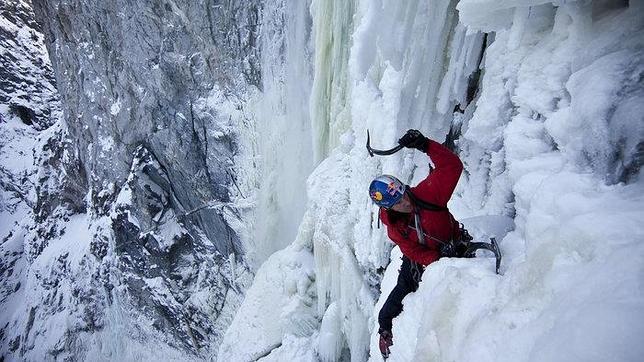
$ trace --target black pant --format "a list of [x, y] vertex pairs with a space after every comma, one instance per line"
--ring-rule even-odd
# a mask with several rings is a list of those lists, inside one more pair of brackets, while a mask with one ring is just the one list
[[399, 315], [403, 309], [402, 301], [407, 294], [414, 292], [418, 289], [419, 283], [423, 270], [422, 266], [412, 261], [405, 256], [402, 256], [402, 265], [398, 277], [396, 286], [394, 287], [380, 311], [378, 318], [380, 329], [391, 331], [392, 327], [392, 319]]

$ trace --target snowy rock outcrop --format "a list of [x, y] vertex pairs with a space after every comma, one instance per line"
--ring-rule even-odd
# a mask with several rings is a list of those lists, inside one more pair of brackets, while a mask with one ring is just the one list
[[[157, 158], [175, 192], [177, 212], [193, 210], [210, 201], [228, 202], [234, 175], [233, 155], [237, 151], [231, 116], [213, 104], [213, 99], [231, 99], [231, 107], [239, 105], [248, 85], [258, 84], [261, 78], [257, 66], [256, 32], [258, 5], [252, 2], [232, 4], [186, 4], [159, 2], [144, 4], [136, 2], [81, 2], [75, 3], [34, 1], [35, 12], [43, 25], [56, 72], [70, 136], [76, 141], [80, 160], [87, 174], [92, 209], [105, 208], [105, 200], [97, 195], [111, 192], [112, 183], [118, 190], [127, 177], [136, 150], [143, 145]], [[221, 254], [241, 253], [241, 246], [236, 236], [221, 241], [218, 236], [226, 222], [221, 214], [206, 207], [187, 217], [185, 221], [198, 227], [215, 245]]]
[[23, 0], [7, 0], [0, 3], [0, 113], [4, 119], [14, 116], [27, 125], [32, 125], [35, 129], [42, 130], [52, 125], [60, 116], [60, 106], [52, 68], [48, 53], [44, 46], [44, 38], [40, 27], [34, 18], [30, 3]]
[[[34, 256], [41, 252], [48, 240], [56, 236], [61, 228], [45, 223], [37, 223], [58, 212], [52, 211], [60, 205], [66, 204], [74, 208], [68, 201], [83, 196], [74, 185], [64, 182], [66, 176], [56, 169], [64, 161], [61, 151], [58, 158], [48, 159], [50, 155], [67, 147], [60, 137], [61, 131], [55, 124], [60, 118], [60, 108], [51, 65], [40, 28], [36, 23], [29, 2], [21, 1], [9, 1], [0, 4], [0, 107], [0, 300], [3, 312], [0, 318], [0, 352], [4, 358], [12, 355], [16, 358], [27, 351], [26, 345], [36, 319], [39, 299], [34, 299], [33, 303], [25, 303], [24, 295], [30, 286], [26, 270], [29, 263], [34, 261]], [[54, 280], [40, 276], [40, 281], [50, 286]], [[80, 177], [74, 182], [82, 186], [84, 178]], [[57, 196], [49, 197], [49, 192], [55, 192]], [[70, 166], [70, 176], [74, 172]], [[51, 308], [56, 303], [49, 303]]]
[[[48, 359], [209, 359], [238, 305], [249, 276], [239, 235], [245, 231], [240, 208], [232, 201], [243, 192], [236, 184], [237, 130], [250, 121], [243, 108], [244, 100], [259, 84], [261, 77], [257, 62], [256, 31], [259, 7], [254, 2], [200, 5], [183, 4], [33, 2], [50, 51], [65, 118], [37, 124], [57, 123], [40, 135], [16, 123], [21, 118], [2, 112], [9, 138], [3, 144], [3, 170], [20, 156], [26, 171], [9, 181], [26, 180], [19, 192], [6, 187], [20, 184], [3, 182], [2, 265], [2, 354], [9, 358], [33, 360]], [[46, 72], [51, 66], [48, 62], [32, 72], [23, 65], [12, 74], [35, 78], [43, 88], [26, 94], [37, 117], [46, 90], [55, 93]], [[31, 49], [23, 45], [2, 56], [32, 60]], [[47, 60], [41, 34], [34, 32], [33, 53]], [[13, 22], [6, 27], [20, 38], [35, 31]], [[28, 2], [6, 5], [32, 15]], [[34, 20], [22, 20], [9, 13], [8, 18], [35, 25]]]

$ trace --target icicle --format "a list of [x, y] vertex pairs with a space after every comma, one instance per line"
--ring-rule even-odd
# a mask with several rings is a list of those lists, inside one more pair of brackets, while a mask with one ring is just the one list
[[306, 205], [306, 178], [313, 169], [312, 133], [309, 112], [309, 97], [312, 81], [312, 60], [309, 55], [310, 35], [310, 15], [308, 11], [308, 1], [302, 1], [292, 4], [283, 0], [272, 0], [265, 3], [261, 34], [262, 44], [262, 80], [263, 92], [256, 112], [257, 122], [252, 142], [257, 144], [258, 149], [257, 180], [259, 187], [257, 194], [257, 218], [254, 234], [255, 244], [251, 249], [258, 265], [274, 252], [286, 246], [294, 239]]
[[313, 133], [313, 140], [314, 160], [316, 164], [326, 157], [329, 151], [339, 144], [341, 135], [350, 128], [351, 121], [348, 101], [349, 97], [348, 61], [351, 44], [351, 37], [355, 4], [354, 0], [338, 1], [315, 0], [311, 7], [315, 46], [315, 73], [311, 97], [311, 106], [310, 110]]

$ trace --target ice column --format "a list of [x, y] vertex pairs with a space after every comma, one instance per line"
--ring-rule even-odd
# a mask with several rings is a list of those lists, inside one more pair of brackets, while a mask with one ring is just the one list
[[305, 180], [314, 167], [312, 153], [309, 108], [309, 97], [312, 79], [312, 70], [310, 44], [311, 21], [308, 2], [300, 1], [293, 3], [282, 0], [274, 0], [265, 2], [261, 34], [262, 58], [262, 82], [263, 92], [257, 112], [256, 141], [260, 157], [258, 182], [259, 186], [255, 238], [254, 259], [257, 266], [271, 254], [286, 246], [294, 239], [306, 205]]
[[329, 150], [337, 146], [341, 134], [348, 130], [351, 120], [349, 107], [348, 66], [349, 50], [351, 46], [351, 37], [355, 4], [353, 0], [339, 2], [320, 0], [315, 0], [312, 4], [313, 26], [315, 46], [315, 75], [313, 85], [310, 109], [313, 134], [313, 145], [314, 157], [316, 164], [326, 157]]

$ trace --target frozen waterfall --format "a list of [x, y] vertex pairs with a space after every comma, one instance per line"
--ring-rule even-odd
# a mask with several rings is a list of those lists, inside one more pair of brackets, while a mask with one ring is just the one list
[[[220, 358], [275, 360], [378, 360], [376, 315], [395, 281], [400, 252], [395, 248], [383, 279], [377, 269], [388, 265], [390, 247], [365, 190], [370, 180], [379, 173], [397, 174], [412, 185], [428, 174], [427, 157], [409, 150], [386, 158], [369, 158], [364, 149], [366, 128], [379, 145], [392, 145], [407, 128], [417, 128], [436, 140], [454, 142], [467, 167], [449, 208], [481, 239], [496, 221], [485, 214], [514, 218], [515, 228], [500, 241], [507, 256], [502, 276], [495, 276], [489, 260], [443, 259], [429, 267], [418, 292], [405, 298], [405, 312], [394, 322], [392, 360], [603, 360], [607, 359], [634, 360], [643, 352], [615, 342], [615, 337], [633, 346], [639, 329], [632, 315], [642, 316], [643, 296], [635, 275], [643, 258], [641, 217], [642, 183], [638, 179], [642, 139], [642, 36], [641, 1], [621, 2], [464, 1], [344, 2], [341, 6], [321, 1], [311, 3], [314, 64], [310, 103], [314, 160], [324, 159], [308, 178], [308, 206], [294, 243], [271, 256], [260, 269], [220, 348]], [[601, 328], [604, 323], [617, 323], [620, 327]], [[483, 229], [474, 227], [483, 220]]]
[[312, 65], [311, 20], [307, 2], [302, 1], [294, 5], [282, 0], [271, 0], [264, 4], [262, 24], [260, 30], [262, 56], [260, 61], [263, 76], [262, 95], [258, 97], [255, 112], [256, 123], [251, 125], [252, 131], [244, 141], [256, 147], [253, 157], [257, 158], [244, 172], [250, 173], [251, 183], [256, 187], [256, 216], [250, 221], [254, 226], [248, 249], [251, 258], [258, 267], [271, 254], [291, 243], [294, 238], [306, 206], [305, 179], [315, 166], [312, 148], [313, 138], [309, 105], [312, 82]]

